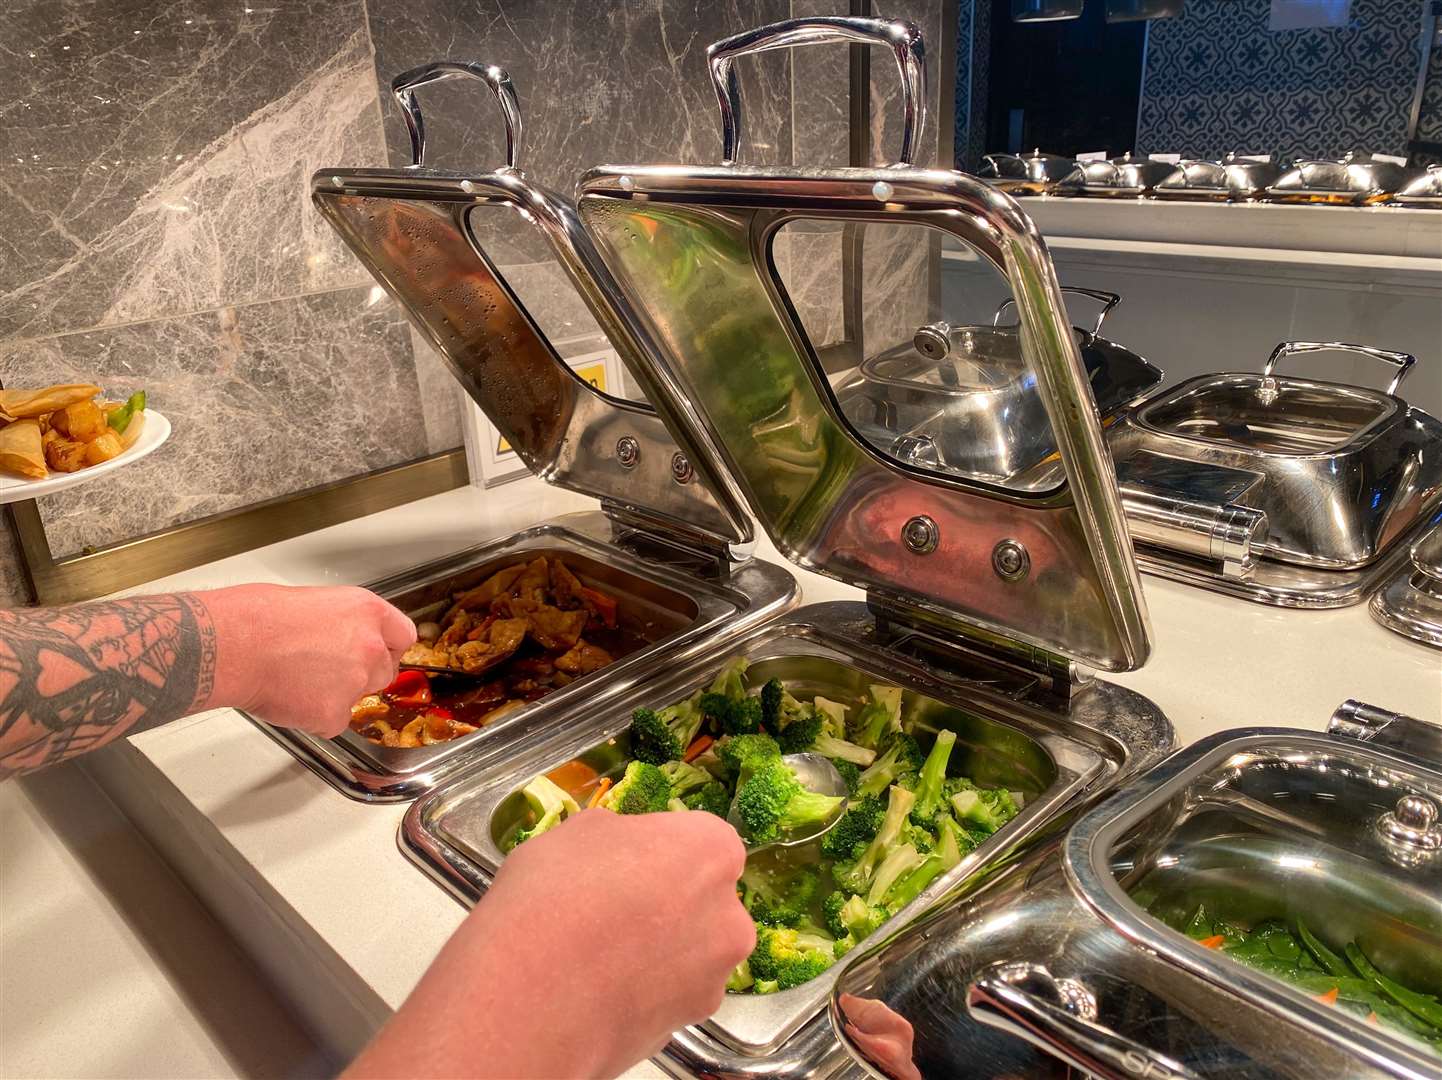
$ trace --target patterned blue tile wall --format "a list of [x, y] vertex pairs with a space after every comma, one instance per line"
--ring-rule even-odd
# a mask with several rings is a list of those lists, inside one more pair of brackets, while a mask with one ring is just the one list
[[[1144, 152], [1173, 152], [1212, 158], [1229, 151], [1297, 156], [1337, 157], [1351, 149], [1394, 154], [1405, 154], [1407, 118], [1417, 80], [1423, 0], [1353, 0], [1347, 27], [1272, 32], [1268, 30], [1269, 4], [1262, 0], [1188, 0], [1183, 17], [1154, 21], [1150, 27], [1136, 148]], [[1436, 86], [1437, 64], [1422, 130], [1442, 128], [1442, 86]]]

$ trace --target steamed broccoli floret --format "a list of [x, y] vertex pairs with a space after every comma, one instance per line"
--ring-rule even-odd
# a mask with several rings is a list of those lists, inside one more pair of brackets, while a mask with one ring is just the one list
[[808, 791], [802, 787], [792, 770], [781, 761], [777, 760], [753, 768], [749, 776], [738, 786], [736, 804], [742, 838], [753, 844], [775, 841], [782, 832], [827, 821], [845, 799], [840, 796], [830, 796]]
[[842, 910], [851, 898], [848, 894], [841, 890], [835, 890], [826, 897], [822, 905], [823, 918], [827, 929], [835, 938], [841, 938], [848, 932], [841, 915]]
[[856, 794], [860, 776], [860, 769], [851, 762], [841, 759], [833, 758], [832, 763], [845, 782], [847, 787], [848, 795], [852, 796]]
[[940, 812], [933, 819], [933, 824], [937, 828], [938, 842], [935, 850], [942, 860], [944, 869], [951, 869], [961, 861], [962, 857], [977, 846], [977, 839], [957, 823], [950, 813]]
[[911, 815], [914, 822], [928, 824], [944, 803], [943, 789], [946, 779], [946, 771], [949, 759], [956, 740], [956, 733], [946, 728], [937, 732], [933, 746], [921, 769], [916, 790], [917, 799]]
[[837, 939], [833, 953], [838, 959], [870, 934], [889, 918], [889, 913], [884, 908], [868, 904], [865, 898], [838, 890], [829, 895], [823, 903], [823, 913], [828, 931]]
[[895, 914], [913, 899], [946, 868], [940, 855], [925, 855], [918, 853], [907, 844], [893, 851], [878, 869], [873, 879], [873, 885], [867, 897], [868, 904], [884, 908], [890, 914]]
[[723, 818], [727, 816], [731, 800], [725, 785], [715, 781], [710, 781], [701, 788], [683, 797], [682, 801], [688, 809], [708, 812]]
[[775, 740], [766, 735], [753, 734], [736, 736], [722, 740], [716, 744], [717, 757], [726, 774], [733, 778], [740, 778], [749, 773], [758, 765], [780, 758], [781, 752]]
[[681, 798], [711, 782], [712, 778], [709, 774], [693, 765], [678, 761], [670, 761], [660, 766], [670, 785], [670, 790], [672, 798]]
[[810, 749], [834, 760], [845, 761], [860, 767], [867, 767], [876, 760], [876, 751], [826, 734], [820, 734], [811, 742]]
[[761, 705], [756, 699], [747, 697], [733, 699], [719, 693], [709, 692], [701, 695], [700, 708], [706, 719], [712, 722], [713, 729], [724, 735], [736, 735], [753, 734], [759, 731], [761, 723]]
[[881, 756], [869, 767], [862, 772], [857, 789], [859, 795], [878, 795], [894, 783], [904, 787], [915, 787], [914, 775], [923, 767], [925, 758], [914, 738], [907, 733], [896, 733], [891, 738]]
[[822, 720], [819, 714], [812, 708], [807, 707], [804, 712], [799, 713], [783, 726], [779, 727], [767, 722], [767, 730], [775, 733], [776, 739], [783, 753], [796, 753], [811, 750], [821, 733]]
[[839, 886], [853, 893], [864, 894], [868, 892], [874, 871], [893, 848], [899, 845], [900, 832], [915, 801], [914, 793], [894, 785], [889, 791], [889, 797], [884, 817], [875, 837], [853, 862], [838, 861], [833, 867], [833, 876]]
[[1011, 793], [1005, 789], [966, 788], [957, 792], [950, 799], [952, 809], [959, 823], [975, 825], [988, 834], [995, 832], [1019, 812]]
[[[757, 945], [748, 962], [758, 993], [789, 989], [818, 976], [834, 963], [834, 941], [825, 935], [800, 931], [796, 929], [758, 926]], [[765, 984], [774, 984], [774, 988], [762, 989]]]
[[623, 778], [600, 800], [600, 806], [622, 814], [641, 814], [667, 810], [670, 798], [670, 782], [659, 767], [642, 761], [631, 761], [627, 766]]
[[796, 927], [804, 920], [819, 886], [819, 872], [813, 867], [803, 867], [786, 874], [769, 874], [748, 866], [742, 876], [740, 883], [743, 902], [754, 921], [763, 925]]
[[537, 818], [535, 824], [518, 832], [514, 842], [515, 846], [552, 828], [567, 816], [579, 812], [579, 806], [572, 796], [544, 775], [539, 775], [531, 780], [523, 789], [522, 794]]
[[726, 991], [737, 992], [744, 991], [752, 987], [755, 981], [750, 969], [749, 960], [743, 960], [732, 972], [725, 985]]
[[875, 836], [885, 817], [886, 805], [878, 798], [871, 795], [852, 802], [840, 820], [822, 839], [821, 850], [823, 855], [834, 859], [851, 860], [857, 859]]
[[762, 711], [762, 720], [770, 731], [778, 731], [782, 725], [781, 714], [783, 703], [789, 695], [779, 679], [771, 678], [762, 687], [759, 695]]
[[870, 690], [871, 700], [859, 710], [848, 730], [852, 742], [871, 749], [879, 749], [887, 734], [901, 730], [900, 716], [902, 688], [891, 686], [871, 685]]
[[682, 758], [686, 750], [699, 731], [703, 718], [695, 697], [683, 702], [658, 710], [643, 708], [634, 711], [631, 729], [631, 754], [635, 759], [657, 765]]
[[822, 733], [837, 738], [845, 738], [847, 733], [845, 718], [848, 710], [847, 706], [818, 695], [814, 700], [814, 704], [817, 714], [822, 718]]

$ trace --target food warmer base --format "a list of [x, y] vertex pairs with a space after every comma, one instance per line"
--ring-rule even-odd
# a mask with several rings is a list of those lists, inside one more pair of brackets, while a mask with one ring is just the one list
[[[918, 715], [923, 731], [942, 725], [958, 730], [957, 771], [1026, 792], [1022, 814], [932, 885], [887, 925], [901, 927], [942, 896], [984, 876], [1041, 835], [1077, 800], [1161, 757], [1174, 741], [1169, 723], [1150, 701], [1113, 684], [1095, 681], [1060, 703], [1039, 693], [1036, 679], [1003, 671], [920, 634], [887, 634], [863, 603], [835, 602], [808, 606], [660, 675], [623, 698], [610, 695], [604, 707], [590, 709], [562, 734], [484, 769], [474, 769], [411, 805], [399, 837], [403, 851], [461, 902], [470, 905], [482, 895], [503, 858], [501, 843], [525, 812], [520, 789], [530, 778], [578, 758], [605, 774], [623, 764], [632, 709], [677, 701], [708, 682], [724, 656], [745, 655], [751, 662], [748, 682], [778, 676], [794, 691], [853, 701], [871, 681], [903, 686], [906, 715]], [[824, 1001], [848, 958], [842, 958], [822, 978], [774, 995], [729, 995], [719, 1012], [703, 1024], [677, 1033], [662, 1055], [663, 1065], [679, 1075], [829, 1075], [847, 1064], [824, 1017]]]
[[596, 710], [646, 680], [657, 670], [698, 654], [714, 655], [724, 640], [793, 607], [797, 596], [794, 578], [783, 568], [761, 560], [726, 566], [712, 554], [663, 544], [651, 533], [631, 530], [598, 511], [568, 515], [378, 581], [368, 586], [418, 621], [435, 617], [450, 604], [453, 594], [477, 585], [503, 568], [541, 556], [558, 556], [584, 583], [617, 597], [621, 622], [651, 643], [495, 721], [476, 732], [451, 741], [415, 748], [386, 748], [350, 730], [331, 740], [257, 722], [257, 726], [338, 791], [366, 802], [409, 800], [462, 770], [478, 766], [564, 725], [575, 712]]

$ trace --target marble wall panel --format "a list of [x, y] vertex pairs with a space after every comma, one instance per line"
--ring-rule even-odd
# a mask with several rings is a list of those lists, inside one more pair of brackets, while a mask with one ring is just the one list
[[25, 572], [20, 559], [17, 539], [12, 529], [8, 514], [0, 507], [0, 609], [23, 605], [31, 600]]
[[377, 287], [361, 287], [74, 334], [0, 348], [0, 367], [15, 384], [94, 379], [117, 397], [145, 387], [154, 406], [174, 419], [174, 435], [163, 449], [100, 482], [42, 499], [41, 510], [54, 553], [66, 555], [422, 456], [427, 450], [423, 420], [414, 407], [419, 391], [405, 327], [390, 299]]
[[304, 193], [310, 165], [376, 161], [382, 153], [368, 39], [359, 0], [317, 5], [295, 1], [189, 9], [155, 0], [22, 3], [0, 12], [0, 132], [0, 194], [18, 209], [0, 266], [0, 339], [29, 338], [358, 283], [363, 278], [309, 212]]

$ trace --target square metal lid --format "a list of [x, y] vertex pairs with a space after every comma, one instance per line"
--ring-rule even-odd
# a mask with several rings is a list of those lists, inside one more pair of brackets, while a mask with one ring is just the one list
[[[654, 400], [653, 362], [641, 358], [654, 347], [616, 289], [566, 199], [528, 182], [517, 167], [521, 129], [519, 109], [509, 77], [494, 65], [447, 63], [430, 64], [398, 75], [391, 85], [411, 130], [414, 164], [406, 170], [321, 170], [312, 180], [313, 202], [364, 265], [400, 304], [473, 399], [535, 475], [669, 528], [724, 542], [747, 543], [752, 537], [750, 521], [711, 453], [686, 441], [686, 429], [672, 430], [648, 406], [604, 394], [583, 381], [564, 362], [486, 251], [478, 235], [477, 212], [498, 207], [539, 232], [643, 391]], [[454, 174], [424, 168], [425, 134], [415, 89], [456, 76], [480, 80], [495, 93], [507, 125], [507, 166], [490, 173]]]
[[[1035, 657], [1065, 657], [1105, 671], [1135, 668], [1150, 651], [1145, 608], [1113, 470], [1056, 276], [1039, 234], [1014, 200], [959, 172], [910, 167], [830, 169], [608, 165], [592, 170], [579, 184], [578, 212], [608, 268], [659, 344], [655, 383], [666, 391], [655, 403], [676, 428], [691, 427], [693, 442], [714, 444], [749, 506], [780, 550], [796, 563], [867, 589], [873, 599], [994, 648]], [[912, 224], [952, 235], [973, 248], [1006, 279], [1018, 303], [1020, 349], [1062, 463], [1058, 484], [1042, 492], [1018, 491], [929, 469], [866, 440], [840, 407], [771, 257], [770, 244], [783, 224], [805, 220]], [[723, 110], [726, 155], [735, 154], [739, 108], [730, 62], [744, 53], [823, 40], [872, 41], [897, 53], [907, 120], [903, 154], [922, 124], [919, 42], [913, 26], [874, 19], [815, 19], [779, 23], [711, 46], [709, 56]]]

